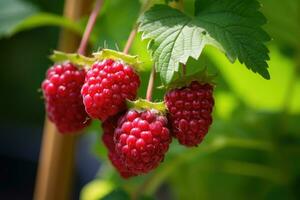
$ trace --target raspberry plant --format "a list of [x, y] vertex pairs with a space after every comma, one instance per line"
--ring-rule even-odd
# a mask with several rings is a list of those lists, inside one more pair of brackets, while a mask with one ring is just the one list
[[[211, 114], [214, 104], [212, 79], [207, 76], [206, 70], [199, 72], [193, 72], [186, 76], [188, 58], [198, 59], [206, 45], [212, 45], [225, 53], [229, 60], [233, 62], [237, 59], [247, 67], [267, 79], [271, 78], [267, 70], [268, 50], [264, 43], [270, 38], [261, 27], [266, 21], [263, 15], [258, 11], [259, 5], [257, 1], [249, 0], [195, 0], [195, 16], [189, 16], [180, 10], [171, 7], [166, 4], [155, 5], [148, 9], [149, 0], [145, 5], [135, 27], [130, 36], [123, 53], [108, 49], [102, 49], [89, 58], [82, 55], [85, 51], [87, 39], [92, 27], [87, 28], [77, 54], [71, 54], [55, 51], [51, 58], [56, 63], [63, 63], [49, 70], [43, 87], [48, 115], [61, 132], [77, 131], [85, 127], [92, 117], [103, 121], [104, 134], [102, 138], [109, 151], [109, 157], [113, 164], [122, 176], [126, 178], [148, 172], [157, 167], [163, 159], [171, 140], [170, 135], [171, 133], [178, 139], [180, 143], [189, 147], [199, 145], [207, 133], [213, 120]], [[135, 105], [129, 100], [135, 100], [140, 81], [136, 70], [143, 69], [139, 66], [142, 65], [136, 56], [127, 55], [137, 31], [142, 32], [142, 39], [148, 39], [148, 49], [153, 59], [154, 66], [150, 76], [147, 94], [147, 100], [139, 100]], [[159, 73], [163, 86], [170, 89], [165, 96], [165, 102], [151, 103], [155, 73]], [[72, 70], [82, 81], [76, 85], [76, 78], [69, 78]], [[157, 105], [164, 107], [165, 103], [168, 110], [160, 111], [156, 109]], [[58, 72], [62, 64], [65, 75]], [[119, 114], [129, 109], [129, 111], [123, 116]], [[55, 95], [57, 100], [50, 98]], [[96, 20], [92, 16], [89, 20]], [[63, 86], [67, 91], [62, 91]], [[75, 87], [76, 91], [70, 88]], [[83, 103], [85, 107], [83, 111]]]
[[[55, 66], [66, 65], [65, 62], [73, 66], [74, 71], [82, 71], [85, 80], [76, 85], [76, 92], [81, 91], [81, 96], [76, 96], [76, 102], [81, 105], [81, 110], [76, 113], [72, 110], [72, 101], [63, 97], [50, 105], [48, 96], [52, 94], [48, 79], [53, 82], [52, 78], [48, 76], [43, 85], [49, 118], [55, 123], [60, 131], [76, 131], [83, 129], [91, 119], [101, 120], [103, 132], [101, 138], [107, 150], [107, 156], [122, 178], [126, 179], [145, 174], [159, 167], [163, 163], [173, 136], [183, 145], [189, 147], [199, 147], [214, 120], [212, 115], [214, 104], [213, 89], [219, 85], [214, 83], [214, 77], [208, 74], [205, 66], [198, 66], [199, 70], [190, 70], [189, 61], [194, 60], [199, 60], [206, 46], [210, 45], [223, 52], [232, 63], [237, 60], [252, 71], [259, 74], [266, 79], [270, 79], [267, 61], [269, 59], [268, 50], [264, 43], [271, 39], [262, 27], [266, 22], [265, 17], [259, 12], [260, 4], [255, 0], [195, 0], [193, 16], [187, 14], [182, 10], [169, 5], [184, 5], [182, 1], [167, 1], [158, 4], [154, 1], [148, 0], [143, 5], [140, 14], [128, 39], [123, 52], [106, 48], [102, 48], [88, 57], [83, 56], [93, 24], [89, 22], [78, 52], [72, 54], [55, 51], [52, 57]], [[145, 81], [139, 77], [144, 68], [137, 56], [127, 55], [137, 32], [141, 32], [141, 40], [146, 40], [148, 44], [147, 50], [153, 61], [153, 65], [149, 80], [146, 99], [142, 99], [136, 92]], [[154, 87], [156, 73], [159, 74], [161, 85], [165, 92], [164, 101], [152, 98], [152, 91], [158, 89]], [[80, 119], [82, 124], [76, 128], [70, 128], [73, 123], [72, 118]], [[60, 109], [56, 117], [52, 117], [56, 107]], [[83, 122], [82, 115], [89, 117]], [[95, 20], [92, 14], [90, 20]], [[70, 80], [70, 85], [76, 84]], [[59, 105], [66, 101], [62, 107]]]

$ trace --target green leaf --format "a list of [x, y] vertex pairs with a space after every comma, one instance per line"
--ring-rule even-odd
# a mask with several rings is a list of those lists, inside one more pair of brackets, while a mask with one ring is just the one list
[[196, 5], [204, 7], [195, 9], [197, 14], [195, 18], [190, 17], [177, 10], [164, 5], [156, 5], [141, 16], [139, 20], [140, 24], [139, 31], [143, 32], [142, 39], [151, 39], [147, 46], [151, 50], [156, 66], [156, 70], [159, 72], [163, 82], [167, 84], [171, 82], [174, 75], [179, 69], [180, 63], [185, 64], [190, 56], [191, 58], [198, 59], [205, 45], [212, 45], [225, 52], [230, 61], [233, 62], [237, 59], [253, 71], [257, 72], [267, 79], [270, 78], [267, 68], [268, 66], [266, 62], [269, 58], [268, 54], [268, 50], [263, 43], [271, 38], [263, 31], [261, 27], [265, 22], [264, 16], [258, 11], [259, 5], [255, 0], [204, 0], [202, 1], [196, 1]]
[[80, 54], [74, 53], [67, 53], [59, 51], [54, 51], [52, 55], [50, 57], [51, 60], [56, 63], [62, 62], [69, 61], [76, 65], [81, 66], [87, 66], [87, 67], [91, 65], [95, 62], [95, 58], [92, 58], [86, 57]]
[[165, 102], [151, 102], [147, 100], [139, 98], [138, 100], [132, 101], [128, 100], [126, 101], [128, 108], [133, 108], [138, 110], [142, 110], [153, 109], [162, 113], [165, 113], [167, 109], [164, 103]]
[[33, 5], [27, 2], [18, 0], [1, 0], [0, 3], [0, 8], [1, 6], [0, 13], [0, 37], [1, 37], [8, 34], [13, 30], [16, 25], [20, 23], [23, 19], [35, 13], [37, 10]]
[[258, 73], [267, 79], [271, 78], [267, 69], [269, 65], [265, 62], [269, 59], [268, 53], [269, 51], [263, 43], [270, 40], [268, 34], [260, 27], [267, 22], [265, 18], [258, 10], [261, 4], [254, 0], [214, 0], [216, 1], [206, 0], [202, 2], [207, 4], [205, 10], [201, 10], [196, 18], [199, 25], [205, 29], [211, 37], [213, 37], [223, 48], [229, 60], [233, 62], [238, 58], [240, 62], [245, 64], [251, 70]]
[[26, 18], [15, 26], [11, 30], [8, 34], [10, 36], [17, 33], [18, 32], [26, 30], [43, 26], [58, 26], [66, 28], [80, 35], [83, 33], [84, 29], [77, 23], [69, 19], [62, 16], [57, 15], [49, 13], [39, 13], [34, 15], [33, 15]]
[[43, 26], [58, 26], [63, 27], [81, 35], [84, 31], [84, 27], [77, 23], [69, 19], [62, 16], [49, 13], [45, 13], [41, 12], [37, 13], [38, 9], [31, 4], [23, 1], [17, 0], [1, 0], [0, 5], [1, 9], [0, 10], [0, 38], [4, 36], [11, 36], [19, 32], [26, 30]]
[[190, 75], [186, 75], [178, 78], [173, 80], [175, 81], [164, 87], [168, 90], [175, 88], [181, 88], [187, 86], [194, 81], [196, 81], [204, 83], [209, 83], [214, 85], [213, 79], [217, 76], [215, 75], [217, 74], [213, 75], [208, 74], [207, 69], [205, 68], [201, 71], [199, 71], [194, 73]]
[[154, 39], [149, 42], [148, 48], [152, 49], [152, 55], [156, 65], [156, 69], [160, 74], [162, 81], [167, 84], [170, 83], [176, 71], [178, 71], [180, 62], [185, 64], [190, 56], [196, 59], [200, 56], [201, 52], [205, 45], [209, 40], [208, 35], [202, 34], [205, 30], [197, 25], [187, 16], [177, 10], [164, 5], [156, 5], [144, 14], [139, 20], [140, 24], [139, 31], [143, 32], [142, 39]]
[[80, 194], [80, 199], [83, 200], [96, 200], [101, 199], [107, 195], [114, 189], [114, 185], [110, 182], [104, 180], [100, 180], [96, 179], [97, 180], [92, 181], [86, 185], [85, 185]]

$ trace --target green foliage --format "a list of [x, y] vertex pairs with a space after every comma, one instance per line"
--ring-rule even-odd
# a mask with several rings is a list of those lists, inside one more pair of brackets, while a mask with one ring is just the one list
[[0, 37], [11, 34], [14, 30], [15, 26], [16, 26], [25, 18], [35, 13], [37, 10], [32, 4], [19, 0], [1, 0], [0, 3]]
[[[260, 0], [263, 6], [262, 11], [268, 20], [268, 22], [265, 27], [276, 42], [279, 42], [280, 45], [289, 45], [294, 48], [297, 48], [299, 40], [300, 31], [299, 24], [299, 13], [300, 1], [296, 0], [285, 0], [284, 3], [278, 3], [279, 1], [274, 2], [274, 0]], [[284, 16], [281, 15], [277, 13], [284, 13]]]
[[241, 0], [225, 0], [211, 1], [207, 0], [205, 1], [196, 1], [196, 17], [192, 18], [177, 10], [164, 5], [157, 5], [153, 7], [140, 18], [140, 31], [143, 32], [143, 39], [150, 39], [148, 48], [152, 51], [152, 55], [155, 62], [157, 71], [159, 72], [164, 83], [170, 83], [175, 73], [178, 72], [180, 63], [186, 64], [189, 57], [198, 59], [203, 49], [207, 45], [212, 45], [225, 52], [230, 61], [233, 62], [238, 58], [240, 62], [245, 64], [251, 70], [258, 73], [268, 80], [270, 77], [267, 69], [268, 65], [265, 61], [269, 59], [268, 50], [263, 43], [270, 39], [266, 32], [262, 30], [261, 25], [265, 24], [265, 17], [258, 11], [259, 5], [257, 1], [249, 0], [245, 1]]
[[80, 35], [84, 32], [84, 27], [80, 26], [80, 24], [74, 22], [69, 19], [62, 16], [57, 15], [49, 13], [40, 13], [42, 12], [35, 14], [26, 18], [19, 23], [14, 26], [9, 33], [9, 35], [13, 35], [21, 31], [27, 30], [43, 26], [57, 26], [65, 28], [74, 32]]
[[119, 199], [126, 200], [130, 200], [130, 198], [129, 194], [125, 191], [121, 189], [117, 189], [113, 191], [107, 195], [103, 198], [101, 199], [104, 200], [115, 200]]
[[[229, 86], [236, 96], [243, 101], [246, 105], [255, 109], [259, 109], [278, 112], [287, 107], [287, 111], [290, 113], [299, 113], [300, 109], [300, 81], [294, 83], [294, 91], [293, 95], [289, 96], [290, 86], [290, 81], [296, 75], [293, 69], [295, 64], [287, 57], [280, 53], [278, 47], [270, 46], [271, 53], [270, 54], [271, 60], [269, 61], [270, 69], [270, 73], [272, 77], [272, 81], [268, 81], [249, 73], [247, 69], [243, 68], [240, 63], [231, 63], [223, 56], [213, 48], [206, 48], [205, 55], [215, 64]], [[285, 106], [285, 99], [289, 100]]]
[[59, 26], [70, 30], [80, 35], [84, 32], [84, 27], [77, 23], [66, 18], [62, 16], [49, 13], [42, 12], [38, 12], [38, 9], [33, 5], [27, 2], [20, 0], [1, 0], [0, 5], [0, 38], [6, 36], [8, 37], [25, 30], [29, 30], [35, 28], [45, 26]]
[[113, 191], [114, 187], [112, 183], [108, 181], [98, 180], [96, 180], [91, 182], [81, 191], [80, 198], [82, 200], [97, 200], [101, 199], [106, 196], [110, 194], [111, 191]]

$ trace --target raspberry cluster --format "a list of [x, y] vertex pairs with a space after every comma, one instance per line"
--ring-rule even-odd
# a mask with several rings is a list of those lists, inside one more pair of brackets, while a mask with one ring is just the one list
[[[207, 133], [212, 121], [212, 112], [214, 104], [213, 94], [213, 88], [212, 84], [193, 81], [186, 85], [182, 84], [187, 82], [182, 80], [178, 87], [170, 90], [165, 95], [164, 102], [154, 103], [144, 100], [131, 101], [127, 109], [126, 100], [135, 100], [140, 83], [139, 77], [132, 66], [127, 64], [121, 59], [109, 59], [105, 58], [95, 62], [87, 71], [78, 68], [78, 66], [69, 62], [62, 64], [56, 64], [48, 70], [46, 78], [42, 84], [42, 88], [45, 99], [46, 109], [50, 120], [55, 123], [61, 133], [69, 133], [78, 131], [90, 124], [91, 118], [102, 119], [102, 127], [103, 131], [102, 140], [108, 151], [108, 157], [112, 164], [123, 178], [128, 178], [147, 173], [159, 166], [168, 150], [173, 136], [178, 139], [180, 144], [190, 147], [199, 145]], [[132, 57], [127, 57], [126, 60], [133, 64]], [[107, 52], [117, 55], [124, 56], [108, 50]]]
[[170, 91], [165, 95], [165, 99], [166, 105], [169, 111], [169, 120], [172, 128], [172, 132], [181, 144], [188, 146], [196, 146], [201, 143], [201, 142], [207, 133], [210, 126], [212, 122], [212, 117], [211, 115], [214, 104], [214, 100], [212, 95], [213, 91], [212, 85], [208, 84], [202, 84], [194, 80], [190, 85], [181, 88], [177, 88]]
[[99, 119], [103, 121], [109, 117], [114, 115], [126, 108], [125, 101], [126, 99], [133, 100], [135, 99], [140, 83], [139, 77], [136, 73], [133, 68], [127, 65], [122, 62], [117, 60], [108, 59], [101, 62], [96, 62], [87, 73], [84, 84], [81, 91], [83, 98], [83, 100], [86, 110], [90, 117]]
[[86, 72], [83, 70], [78, 70], [77, 67], [70, 63], [65, 63], [60, 65], [55, 65], [47, 70], [46, 78], [42, 84], [42, 89], [44, 96], [47, 113], [50, 120], [55, 123], [58, 129], [61, 133], [69, 133], [78, 131], [90, 124], [90, 121], [84, 107], [82, 97], [80, 91], [82, 86], [84, 82]]

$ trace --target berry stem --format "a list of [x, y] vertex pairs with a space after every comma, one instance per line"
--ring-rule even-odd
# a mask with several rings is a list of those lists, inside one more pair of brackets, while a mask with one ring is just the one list
[[127, 40], [125, 47], [123, 51], [123, 53], [128, 54], [129, 50], [131, 47], [137, 33], [137, 25], [135, 25], [135, 26], [132, 30]]
[[152, 69], [149, 79], [147, 90], [146, 97], [147, 100], [150, 101], [152, 100], [152, 95], [154, 83], [155, 77], [155, 66], [153, 66]]
[[[128, 54], [129, 51], [131, 47], [137, 33], [138, 27], [138, 26], [137, 22], [136, 22], [128, 38], [124, 48], [123, 53]], [[142, 6], [140, 10], [140, 14], [139, 15], [143, 14], [149, 7], [151, 4], [152, 0], [147, 0]]]
[[93, 9], [93, 10], [90, 15], [87, 25], [85, 29], [85, 31], [81, 40], [80, 46], [79, 47], [77, 51], [80, 54], [84, 55], [86, 51], [87, 46], [89, 39], [90, 36], [94, 26], [99, 12], [103, 4], [104, 0], [97, 0]]

